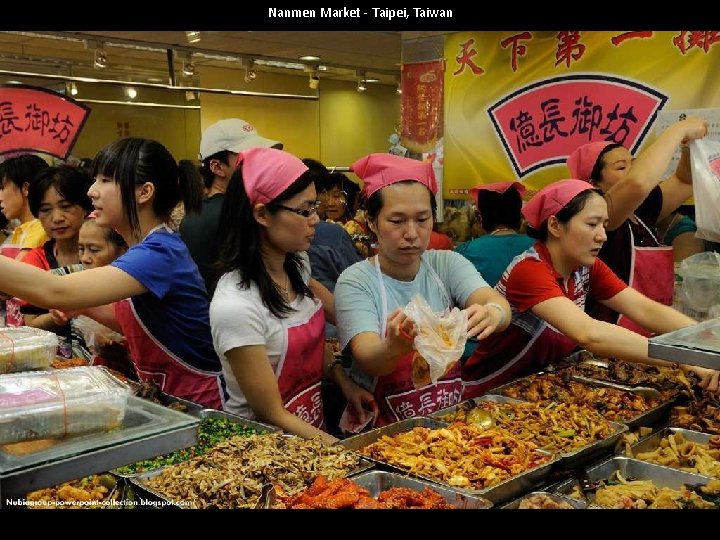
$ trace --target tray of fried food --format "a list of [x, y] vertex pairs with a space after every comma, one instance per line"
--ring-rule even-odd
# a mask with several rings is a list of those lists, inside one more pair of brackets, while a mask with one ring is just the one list
[[530, 509], [534, 510], [543, 509], [583, 509], [587, 508], [587, 503], [578, 499], [574, 499], [557, 494], [543, 491], [535, 491], [522, 496], [502, 506], [501, 509]]
[[652, 434], [636, 443], [625, 448], [625, 454], [630, 457], [644, 461], [714, 478], [720, 478], [720, 435], [712, 435], [679, 428], [666, 428]]
[[433, 416], [441, 420], [451, 422], [455, 421], [475, 424], [485, 428], [495, 425], [508, 430], [519, 439], [533, 443], [539, 448], [559, 455], [563, 466], [567, 468], [574, 468], [592, 457], [612, 448], [628, 428], [625, 424], [608, 421], [596, 411], [590, 411], [578, 405], [553, 402], [524, 402], [503, 396], [485, 395], [462, 403], [454, 407], [435, 412]]
[[535, 402], [574, 404], [584, 407], [589, 410], [598, 412], [609, 421], [624, 423], [630, 427], [653, 424], [664, 417], [668, 410], [672, 407], [673, 401], [662, 401], [657, 390], [649, 389], [656, 397], [649, 397], [630, 388], [620, 388], [616, 385], [602, 381], [588, 381], [580, 382], [558, 373], [537, 373], [494, 388], [491, 393], [498, 394], [526, 401]]
[[26, 509], [121, 509], [122, 499], [122, 480], [111, 474], [96, 474], [31, 492], [26, 495]]
[[561, 483], [554, 487], [554, 492], [576, 499], [587, 501], [589, 508], [639, 509], [681, 509], [685, 508], [706, 509], [716, 509], [720, 503], [720, 481], [670, 468], [625, 457], [617, 456], [586, 470], [588, 483], [583, 489], [578, 479], [574, 478]]
[[311, 486], [297, 495], [290, 497], [279, 494], [274, 508], [301, 509], [338, 509], [342, 508], [365, 509], [486, 509], [492, 506], [491, 502], [483, 498], [462, 493], [455, 490], [386, 471], [370, 471], [351, 478], [338, 478], [329, 481], [323, 476], [317, 477]]
[[269, 483], [291, 497], [309, 487], [320, 474], [331, 480], [355, 474], [369, 469], [373, 465], [356, 453], [348, 451], [337, 445], [329, 446], [316, 439], [309, 440], [277, 433], [264, 435], [236, 436], [216, 445], [208, 453], [194, 459], [167, 467], [161, 470], [136, 476], [130, 479], [139, 498], [144, 501], [170, 503], [183, 508], [255, 508], [263, 493], [263, 486]]
[[574, 376], [611, 382], [634, 388], [653, 388], [659, 391], [663, 401], [683, 395], [692, 395], [693, 386], [697, 383], [697, 377], [693, 374], [686, 374], [682, 369], [669, 366], [659, 366], [625, 361], [613, 358], [600, 358], [587, 351], [581, 351], [558, 363], [554, 368], [566, 370], [564, 372]]
[[424, 419], [425, 424], [433, 427], [415, 426], [421, 419], [416, 418], [393, 424], [341, 441], [341, 445], [358, 450], [364, 456], [400, 471], [476, 495], [480, 495], [496, 503], [509, 499], [538, 485], [545, 480], [555, 460], [553, 454], [537, 448], [534, 444], [519, 440], [506, 430], [496, 427], [484, 429], [475, 425], [457, 422], [449, 425], [430, 419]]
[[696, 394], [690, 402], [683, 406], [676, 406], [670, 412], [669, 426], [678, 427], [715, 435], [720, 435], [720, 396], [705, 390], [697, 389]]

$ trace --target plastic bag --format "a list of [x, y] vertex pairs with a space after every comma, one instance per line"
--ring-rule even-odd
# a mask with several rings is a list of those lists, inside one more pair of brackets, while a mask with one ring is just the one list
[[91, 352], [98, 354], [98, 349], [114, 343], [119, 343], [125, 340], [124, 336], [99, 323], [93, 319], [83, 315], [75, 317], [72, 321], [72, 324], [83, 339]]
[[418, 334], [414, 340], [414, 345], [417, 352], [413, 357], [412, 374], [413, 383], [417, 389], [435, 382], [453, 368], [464, 352], [465, 345], [467, 338], [467, 313], [457, 308], [436, 314], [421, 295], [416, 295], [404, 309], [405, 314], [417, 324]]
[[713, 252], [703, 252], [688, 257], [681, 262], [679, 272], [682, 277], [682, 284], [681, 299], [685, 306], [700, 312], [708, 312], [715, 306], [720, 305], [720, 254]]
[[696, 237], [714, 242], [720, 242], [720, 142], [703, 139], [697, 139], [689, 143], [693, 185], [693, 196], [695, 203], [695, 212], [697, 228]]

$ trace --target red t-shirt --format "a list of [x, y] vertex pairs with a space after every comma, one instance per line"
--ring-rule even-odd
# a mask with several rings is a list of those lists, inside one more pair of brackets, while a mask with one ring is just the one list
[[[491, 388], [526, 372], [535, 371], [560, 358], [552, 355], [555, 351], [562, 355], [570, 342], [568, 338], [562, 346], [548, 349], [538, 337], [546, 327], [545, 322], [532, 312], [532, 308], [543, 301], [558, 297], [567, 297], [584, 310], [588, 295], [600, 300], [610, 299], [627, 287], [598, 257], [592, 266], [580, 266], [569, 277], [567, 289], [564, 288], [562, 277], [553, 268], [549, 253], [544, 243], [536, 242], [534, 246], [512, 262], [495, 288], [508, 299], [512, 312], [512, 322], [505, 331], [492, 335], [479, 343], [475, 351], [463, 367], [463, 381], [487, 380], [487, 385], [483, 384], [483, 388]], [[527, 359], [506, 368], [520, 354], [526, 355]]]
[[433, 249], [438, 250], [453, 250], [454, 246], [453, 242], [450, 237], [445, 234], [436, 231], [432, 231], [429, 242], [427, 248], [429, 250]]

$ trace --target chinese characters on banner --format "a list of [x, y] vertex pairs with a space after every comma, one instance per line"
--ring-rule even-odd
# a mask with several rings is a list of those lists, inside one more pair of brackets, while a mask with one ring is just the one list
[[428, 62], [404, 64], [402, 68], [401, 86], [402, 90], [401, 109], [401, 144], [414, 153], [430, 152], [434, 149], [437, 139], [442, 137], [443, 125], [442, 115], [443, 97], [443, 82], [444, 60]]
[[67, 159], [90, 112], [89, 108], [65, 96], [46, 89], [17, 85], [0, 86], [0, 154], [22, 151], [43, 152], [61, 159]]
[[446, 36], [445, 52], [448, 63], [445, 73], [444, 198], [460, 198], [474, 185], [518, 178], [531, 189], [538, 189], [569, 174], [565, 161], [570, 152], [585, 142], [607, 140], [622, 143], [635, 155], [657, 136], [653, 126], [663, 109], [680, 110], [718, 107], [720, 101], [720, 49], [720, 31], [574, 31], [567, 29], [539, 32], [520, 29], [515, 31], [460, 32]]

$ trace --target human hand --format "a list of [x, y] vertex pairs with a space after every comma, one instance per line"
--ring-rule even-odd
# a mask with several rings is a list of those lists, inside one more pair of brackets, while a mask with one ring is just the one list
[[343, 394], [347, 401], [354, 411], [360, 422], [365, 423], [368, 421], [368, 416], [375, 417], [378, 413], [378, 406], [372, 393], [358, 385], [352, 380], [343, 390]]
[[698, 384], [699, 387], [705, 389], [710, 392], [717, 393], [720, 388], [719, 381], [720, 375], [719, 371], [701, 367], [699, 366], [693, 366], [685, 365], [685, 371], [694, 373], [699, 377], [700, 381]]
[[404, 312], [401, 308], [397, 308], [387, 317], [386, 332], [385, 338], [387, 342], [387, 346], [393, 355], [398, 356], [413, 350], [415, 336], [419, 333], [416, 323], [409, 317]]
[[685, 119], [677, 123], [677, 125], [681, 126], [683, 131], [683, 136], [682, 143], [684, 144], [692, 140], [704, 137], [708, 131], [708, 124], [704, 119], [697, 116], [690, 116]]
[[57, 309], [49, 309], [49, 313], [54, 323], [59, 326], [64, 326], [69, 322], [72, 317], [65, 312]]
[[468, 316], [468, 323], [467, 327], [468, 331], [467, 338], [475, 337], [479, 340], [485, 339], [495, 331], [500, 323], [504, 315], [499, 312], [501, 311], [493, 306], [488, 307], [478, 304], [473, 304], [465, 309]]

